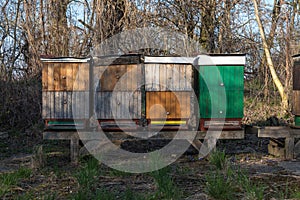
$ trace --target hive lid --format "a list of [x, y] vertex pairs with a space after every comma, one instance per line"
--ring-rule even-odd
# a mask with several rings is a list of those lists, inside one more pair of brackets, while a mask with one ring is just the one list
[[90, 58], [83, 58], [67, 57], [59, 57], [43, 58], [42, 56], [41, 61], [44, 62], [51, 62], [51, 63], [55, 62], [59, 62], [74, 63], [85, 63], [90, 61]]
[[202, 66], [205, 65], [214, 65], [212, 66], [219, 65], [242, 65], [244, 66], [246, 62], [246, 55], [244, 54], [201, 54], [203, 55], [198, 55], [195, 63], [198, 65]]
[[195, 59], [194, 57], [167, 57], [159, 56], [161, 57], [155, 56], [145, 56], [144, 59], [144, 63], [148, 63], [167, 64], [193, 64]]

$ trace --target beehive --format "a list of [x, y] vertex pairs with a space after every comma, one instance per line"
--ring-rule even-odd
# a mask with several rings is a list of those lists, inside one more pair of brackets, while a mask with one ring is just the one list
[[[63, 58], [40, 59], [43, 63], [42, 76], [42, 116], [45, 121], [48, 128], [74, 128], [76, 123], [81, 126], [85, 126], [85, 122], [89, 117], [89, 103], [90, 99], [89, 95], [90, 87], [90, 81], [89, 74], [90, 66], [89, 59]], [[75, 118], [76, 122], [73, 122]]]
[[[103, 128], [111, 126], [121, 126], [129, 128], [133, 128], [137, 126], [147, 126], [148, 124], [163, 125], [167, 124], [178, 125], [182, 123], [186, 124], [187, 120], [191, 117], [191, 106], [190, 102], [192, 87], [192, 65], [188, 62], [192, 62], [191, 58], [188, 59], [179, 57], [156, 57], [144, 56], [137, 54], [115, 57], [111, 56], [94, 58], [94, 67], [95, 99], [95, 109], [97, 118]], [[118, 121], [117, 125], [113, 124]]]
[[245, 54], [211, 54], [209, 55], [200, 55], [197, 60], [198, 72], [198, 96], [200, 112], [200, 129], [205, 130], [211, 127], [219, 128], [228, 129], [236, 129], [240, 128], [240, 123], [243, 116], [243, 107], [244, 85], [244, 78]]
[[[130, 128], [136, 128], [137, 122], [142, 118], [142, 96], [141, 89], [143, 78], [142, 66], [140, 58], [140, 55], [127, 55], [123, 56], [117, 57], [112, 56], [102, 57], [94, 57], [94, 74], [95, 106], [95, 114], [102, 128], [111, 128], [119, 126]], [[119, 122], [115, 124], [117, 120]]]
[[187, 125], [188, 121], [195, 115], [192, 102], [194, 93], [193, 86], [194, 88], [193, 68], [192, 64], [194, 59], [185, 57], [145, 57], [144, 66], [145, 64], [145, 78], [146, 108], [146, 118], [152, 126], [169, 125], [167, 126]]
[[293, 100], [292, 111], [295, 116], [295, 126], [300, 127], [300, 54], [293, 56], [294, 65], [293, 68]]

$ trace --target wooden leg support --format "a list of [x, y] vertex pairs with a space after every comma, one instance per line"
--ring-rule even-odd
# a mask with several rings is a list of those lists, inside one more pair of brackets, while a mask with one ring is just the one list
[[[204, 143], [203, 143], [198, 139], [196, 139], [191, 143], [193, 147], [194, 147], [198, 150], [199, 154], [199, 158], [203, 158], [202, 159], [208, 156], [211, 151], [215, 151], [216, 150], [216, 146], [213, 147], [213, 146], [215, 143], [216, 142], [215, 139], [208, 139], [204, 140]], [[202, 146], [202, 149], [203, 147], [202, 151], [200, 151]]]
[[72, 138], [70, 141], [70, 150], [71, 162], [75, 164], [78, 164], [79, 152], [79, 139], [75, 138]]
[[287, 137], [285, 140], [285, 159], [290, 160], [294, 158], [294, 141], [295, 141], [294, 137]]
[[202, 141], [201, 143], [199, 139], [196, 139], [191, 143], [194, 148], [199, 152], [200, 149], [202, 145]]
[[265, 128], [260, 128], [258, 131], [258, 137], [269, 138], [285, 138], [284, 152], [285, 156], [284, 154], [285, 159], [289, 160], [294, 159], [295, 149], [295, 138], [300, 138], [300, 129], [298, 129], [287, 127], [263, 127]]

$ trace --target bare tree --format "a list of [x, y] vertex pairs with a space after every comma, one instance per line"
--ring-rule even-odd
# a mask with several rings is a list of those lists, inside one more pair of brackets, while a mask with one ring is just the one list
[[269, 46], [265, 35], [265, 31], [262, 24], [260, 17], [258, 5], [256, 0], [253, 0], [255, 12], [255, 14], [257, 21], [259, 30], [261, 35], [262, 41], [267, 63], [272, 76], [274, 82], [276, 86], [281, 97], [282, 105], [283, 109], [286, 110], [288, 109], [288, 96], [285, 91], [285, 89], [280, 80], [275, 69], [271, 55]]

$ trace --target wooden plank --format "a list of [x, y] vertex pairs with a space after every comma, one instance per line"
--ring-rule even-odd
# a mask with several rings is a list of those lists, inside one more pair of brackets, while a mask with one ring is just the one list
[[[95, 139], [98, 140], [103, 138], [103, 132], [94, 132], [82, 131], [78, 132], [66, 131], [48, 131], [43, 133], [43, 139], [52, 140], [68, 140], [74, 138], [79, 138], [82, 140], [91, 140]], [[158, 132], [160, 133], [148, 131], [140, 132], [136, 132], [105, 132], [106, 137], [113, 140], [115, 139], [118, 140], [122, 139], [127, 140], [131, 139], [136, 140], [136, 138], [134, 138], [130, 135], [141, 135], [142, 132], [145, 135], [154, 136], [147, 139], [151, 140], [164, 139], [173, 139], [179, 133], [175, 131]], [[222, 132], [219, 138], [213, 137], [219, 134], [217, 131], [208, 133], [199, 131], [196, 132], [195, 140], [204, 139], [206, 136], [206, 139], [244, 139], [244, 133], [243, 129], [238, 131], [222, 131]], [[180, 136], [175, 139], [190, 139], [189, 135], [195, 132], [187, 131], [180, 131]], [[209, 133], [212, 137], [207, 136]], [[186, 137], [180, 137], [182, 136], [188, 136]]]
[[[166, 69], [167, 65], [163, 64], [162, 63], [159, 69], [159, 83], [161, 84], [159, 88], [160, 91], [166, 91], [167, 89], [167, 82], [168, 78], [166, 73], [167, 73]], [[145, 75], [148, 76], [148, 74]]]
[[66, 95], [67, 93], [66, 98], [67, 104], [65, 105], [66, 111], [65, 109], [66, 117], [67, 118], [71, 118], [73, 119], [72, 104], [72, 98], [73, 92], [67, 92]]
[[88, 91], [89, 89], [89, 63], [82, 63], [78, 64], [78, 63], [74, 66], [73, 64], [73, 77], [75, 77], [74, 83], [73, 86], [73, 90], [76, 91]]
[[51, 103], [51, 98], [48, 94], [50, 93], [48, 92], [43, 92], [42, 95], [42, 117], [43, 119], [50, 118], [51, 114], [50, 110], [51, 106], [49, 105], [51, 105], [50, 101]]
[[289, 160], [292, 159], [293, 159], [294, 155], [294, 137], [287, 137], [285, 140], [285, 158]]
[[300, 141], [299, 141], [295, 144], [294, 149], [294, 158], [300, 158]]
[[149, 119], [165, 119], [166, 117], [166, 112], [165, 102], [162, 102], [162, 96], [166, 93], [161, 94], [158, 92], [146, 92], [146, 118]]
[[298, 61], [294, 61], [293, 72], [293, 90], [300, 90], [300, 62]]
[[[66, 63], [68, 62], [62, 63], [57, 62], [53, 63], [44, 63], [43, 74], [43, 90], [46, 91], [72, 91], [73, 89], [78, 91], [82, 91], [89, 90], [89, 63]], [[76, 81], [75, 86], [74, 84]]]
[[151, 76], [152, 78], [153, 84], [152, 88], [153, 87], [152, 89], [155, 91], [161, 90], [160, 89], [159, 79], [160, 75], [160, 66], [159, 64], [155, 64], [153, 67], [152, 74], [147, 74], [145, 75], [147, 79], [147, 76]]
[[49, 105], [52, 106], [51, 111], [51, 118], [53, 118], [62, 119], [61, 114], [61, 105], [62, 103], [61, 92], [52, 92], [53, 96], [53, 102]]
[[74, 63], [71, 63], [67, 65], [66, 68], [66, 90], [68, 91], [72, 91], [73, 89], [74, 79], [75, 77], [73, 75], [73, 67]]
[[48, 91], [53, 91], [54, 89], [54, 65], [53, 63], [49, 63], [48, 66], [48, 82], [47, 80], [48, 86]]
[[44, 132], [43, 133], [43, 139], [46, 140], [70, 140], [75, 137], [75, 138], [79, 138], [78, 135], [77, 131], [67, 131], [69, 132], [65, 131], [46, 131]]
[[89, 92], [84, 92], [80, 91], [78, 92], [72, 92], [72, 113], [68, 113], [71, 115], [72, 114], [74, 115], [72, 117], [75, 119], [88, 119], [89, 117]]
[[[145, 74], [145, 90], [147, 91], [151, 91], [152, 85], [154, 83], [149, 80], [149, 76], [148, 75], [151, 73], [152, 67], [150, 67], [147, 65], [148, 66], [147, 68], [145, 64], [144, 66]], [[146, 75], [147, 74], [147, 77]]]
[[196, 139], [195, 141], [194, 139], [192, 143], [191, 141], [191, 144], [198, 152], [201, 148], [202, 144], [203, 143], [199, 141], [201, 140]]
[[[96, 95], [96, 109], [97, 119], [140, 119], [141, 117], [141, 93], [140, 91], [136, 91], [134, 92], [97, 92]], [[112, 114], [114, 113], [115, 115]]]
[[[293, 103], [292, 106], [292, 113], [295, 115], [300, 115], [300, 90], [294, 90], [292, 96], [293, 97], [292, 102]], [[299, 72], [299, 76], [300, 78], [300, 74]], [[300, 67], [299, 68], [300, 70]]]
[[182, 116], [184, 118], [189, 118], [190, 116], [190, 107], [191, 103], [190, 96], [193, 95], [189, 92], [176, 92], [175, 94], [179, 97], [178, 106], [179, 116]]
[[[137, 88], [137, 80], [136, 76], [133, 75], [137, 73], [136, 68], [135, 66], [131, 65], [126, 65], [126, 73], [124, 79], [125, 77], [124, 83], [126, 80], [126, 86], [125, 91], [131, 91]], [[123, 80], [122, 78], [121, 85], [123, 81]]]
[[101, 78], [101, 90], [104, 91], [113, 91], [115, 87], [115, 86], [119, 80], [126, 72], [126, 66], [124, 65], [120, 65], [116, 66], [108, 66], [104, 73], [103, 74]]
[[191, 65], [186, 65], [185, 68], [185, 77], [186, 83], [185, 88], [188, 89], [192, 90], [193, 88], [193, 66]]
[[60, 76], [60, 90], [62, 91], [66, 91], [67, 89], [67, 82], [66, 77], [67, 79], [66, 75], [67, 76], [66, 72], [67, 74], [66, 68], [67, 68], [69, 64], [67, 62], [66, 64], [62, 65], [64, 64], [61, 65]]
[[79, 158], [79, 139], [73, 138], [70, 141], [70, 152], [71, 162], [75, 164], [78, 164]]
[[259, 132], [258, 133], [258, 137], [262, 137], [279, 138], [292, 137], [296, 138], [300, 138], [300, 129], [293, 128], [287, 127], [263, 127], [265, 128], [259, 127], [253, 127], [255, 131]]
[[72, 66], [72, 90], [78, 90], [79, 86], [78, 77], [79, 67], [79, 63], [73, 63]]
[[61, 64], [59, 63], [54, 63], [53, 73], [53, 77], [54, 83], [53, 81], [54, 87], [54, 91], [60, 91], [61, 86], [60, 83], [60, 78], [61, 74], [60, 72], [61, 68]]
[[[160, 84], [159, 86], [160, 80], [160, 74], [162, 74], [163, 73], [159, 71], [165, 68], [162, 66], [158, 64], [145, 64], [145, 72], [146, 70], [145, 79], [145, 83], [146, 83], [145, 87], [146, 91], [156, 91], [160, 90]], [[161, 66], [161, 69], [160, 68]]]
[[96, 66], [94, 67], [93, 78], [93, 80], [94, 78], [93, 83], [97, 85], [93, 86], [97, 88], [95, 88], [97, 92], [99, 92], [103, 91], [101, 83], [102, 76], [103, 76], [105, 71], [107, 67], [108, 66]]
[[[131, 135], [135, 135], [137, 133], [140, 135], [144, 134], [145, 135], [154, 136], [150, 138], [147, 138], [151, 140], [162, 139], [173, 139], [179, 133], [175, 131], [165, 131], [157, 133], [158, 132], [154, 132], [148, 131], [140, 132], [136, 132], [108, 132], [104, 133], [111, 139], [115, 139], [114, 138], [118, 139], [127, 138], [125, 139], [130, 139]], [[221, 132], [217, 131], [210, 131], [209, 133], [200, 131], [196, 131], [196, 134], [195, 138], [191, 138], [194, 139], [203, 139], [206, 137], [207, 139], [211, 138], [221, 139], [244, 139], [244, 130], [239, 130], [237, 131], [223, 131], [220, 135], [218, 134]], [[190, 135], [195, 132], [187, 131], [180, 131], [180, 137], [175, 138], [178, 139], [190, 139]], [[99, 139], [99, 136], [96, 134], [92, 135], [97, 138], [94, 139]], [[85, 137], [84, 135], [85, 133], [83, 132], [79, 134], [83, 134], [83, 138]], [[218, 135], [220, 136], [218, 137], [220, 138], [216, 138], [216, 135]], [[89, 134], [91, 133], [87, 133], [87, 135]]]
[[[173, 107], [173, 109], [169, 108], [171, 110], [173, 110], [169, 117], [167, 118], [179, 118], [177, 119], [185, 118], [189, 118], [185, 115], [184, 106], [184, 100], [185, 96], [180, 92], [167, 92], [170, 93], [170, 99], [169, 97], [168, 102], [172, 99], [174, 100], [172, 101], [171, 101], [169, 106], [172, 107]], [[185, 94], [188, 95], [188, 93]]]
[[285, 138], [290, 136], [290, 129], [287, 127], [266, 127], [258, 129], [258, 137], [262, 137], [263, 139], [263, 137], [278, 138]]
[[145, 76], [146, 82], [146, 91], [191, 91], [192, 89], [192, 67], [191, 65], [179, 64], [145, 64], [146, 78]]
[[49, 65], [48, 63], [44, 63], [43, 65], [42, 74], [42, 89], [43, 91], [47, 91], [48, 89], [48, 65]]
[[62, 114], [63, 114], [62, 117], [67, 119], [70, 118], [70, 113], [68, 109], [69, 106], [68, 106], [70, 103], [68, 96], [69, 96], [68, 93], [69, 92], [62, 92], [63, 94], [63, 99]]
[[183, 89], [185, 85], [185, 81], [183, 80], [181, 74], [180, 75], [181, 70], [184, 74], [185, 69], [185, 65], [180, 65], [172, 64], [174, 65], [170, 65], [167, 67], [171, 68], [172, 72], [171, 82], [171, 86], [172, 90], [175, 89], [179, 90]]
[[[78, 64], [76, 69], [77, 69], [77, 72], [75, 81], [73, 89], [75, 91], [88, 91], [89, 89], [89, 63], [80, 63], [82, 64]], [[73, 69], [73, 76], [74, 74], [74, 67]]]
[[99, 90], [102, 91], [133, 91], [137, 89], [141, 86], [141, 78], [142, 80], [141, 72], [141, 68], [136, 65], [117, 65], [113, 66], [107, 66], [105, 72], [102, 68], [103, 73], [99, 73], [99, 69], [101, 71], [101, 67], [97, 67], [98, 74], [99, 74], [98, 78], [100, 79], [99, 86]]
[[191, 113], [190, 109], [191, 103], [191, 97], [192, 93], [190, 92], [146, 92], [146, 118], [149, 119], [162, 119], [166, 118], [170, 119], [174, 119], [189, 118]]
[[43, 100], [42, 115], [43, 119], [85, 119], [89, 118], [89, 92], [71, 92], [68, 91], [64, 92], [43, 92], [42, 96]]

